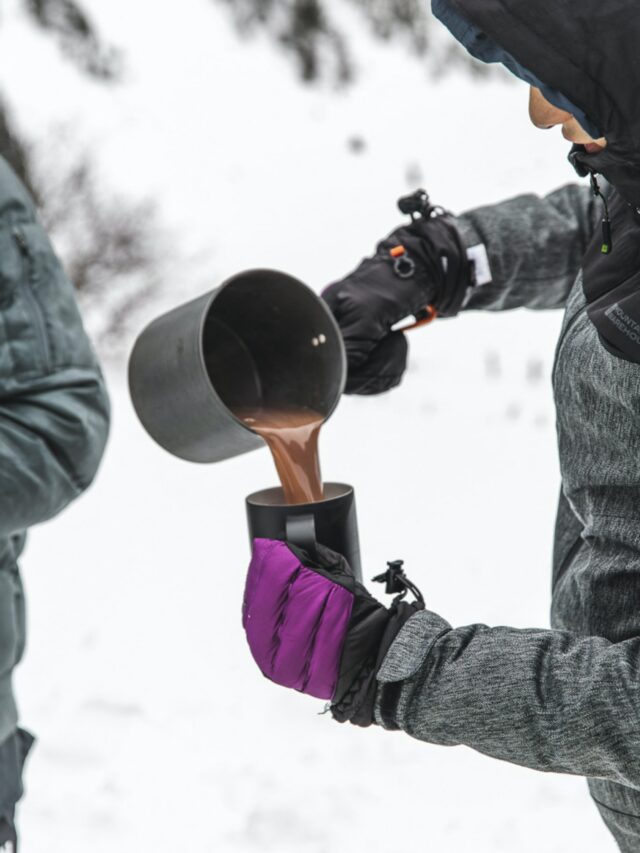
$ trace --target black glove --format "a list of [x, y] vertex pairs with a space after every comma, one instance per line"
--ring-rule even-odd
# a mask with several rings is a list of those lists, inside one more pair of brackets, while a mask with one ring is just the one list
[[[358, 584], [349, 629], [342, 652], [339, 678], [330, 710], [335, 721], [366, 727], [375, 723], [374, 710], [378, 686], [377, 675], [390, 647], [404, 624], [414, 615], [426, 607], [421, 591], [403, 574], [402, 561], [389, 562], [387, 572], [373, 578], [374, 582], [386, 583], [387, 594], [398, 593], [389, 608], [381, 604]], [[403, 601], [409, 591], [417, 599], [410, 603]], [[350, 569], [342, 557], [344, 570], [350, 575]]]
[[411, 223], [397, 229], [378, 245], [375, 256], [366, 259], [347, 277], [327, 287], [322, 294], [341, 327], [347, 353], [348, 365], [347, 393], [368, 394], [380, 393], [398, 385], [405, 370], [408, 350], [405, 334], [390, 331], [401, 320], [411, 315], [419, 318], [438, 315], [444, 317], [454, 316], [461, 308], [468, 288], [472, 283], [472, 266], [467, 257], [465, 246], [449, 214], [431, 204], [425, 191], [420, 190], [412, 195], [400, 199], [398, 203], [401, 212], [412, 215]]

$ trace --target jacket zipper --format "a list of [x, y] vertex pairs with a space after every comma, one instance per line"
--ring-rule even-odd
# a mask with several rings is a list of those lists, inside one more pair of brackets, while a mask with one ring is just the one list
[[41, 307], [34, 293], [32, 276], [33, 258], [27, 241], [21, 229], [15, 227], [12, 233], [23, 259], [24, 279], [25, 284], [24, 291], [27, 300], [31, 308], [31, 312], [37, 328], [38, 343], [44, 369], [50, 369], [51, 361], [51, 354], [44, 315]]
[[26, 645], [26, 629], [25, 612], [24, 591], [18, 567], [16, 566], [11, 568], [13, 587], [15, 623], [17, 635], [17, 640], [15, 652], [15, 661], [14, 666], [18, 664], [24, 656]]

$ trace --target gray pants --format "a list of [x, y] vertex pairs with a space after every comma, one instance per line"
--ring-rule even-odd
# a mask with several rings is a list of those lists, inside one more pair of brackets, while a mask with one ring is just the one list
[[17, 836], [14, 821], [13, 811], [0, 819], [0, 850], [3, 853], [17, 853]]
[[17, 840], [14, 820], [15, 806], [23, 794], [22, 773], [25, 761], [34, 741], [33, 736], [24, 730], [18, 729], [0, 745], [0, 853], [17, 853]]

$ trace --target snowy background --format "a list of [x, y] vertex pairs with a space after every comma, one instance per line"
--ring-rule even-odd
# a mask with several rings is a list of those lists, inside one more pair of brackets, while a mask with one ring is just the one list
[[[110, 448], [94, 488], [61, 517], [34, 531], [22, 565], [30, 606], [30, 650], [16, 678], [24, 724], [40, 737], [27, 772], [28, 795], [19, 811], [24, 853], [107, 851], [287, 853], [396, 853], [402, 849], [604, 853], [615, 849], [580, 780], [543, 775], [490, 760], [468, 750], [431, 747], [398, 734], [341, 727], [320, 714], [321, 702], [279, 689], [261, 678], [250, 657], [240, 625], [240, 607], [248, 554], [243, 501], [247, 493], [275, 483], [266, 449], [208, 468], [176, 461], [153, 444], [136, 421], [126, 391], [124, 362], [104, 352], [115, 413]], [[284, 269], [317, 288], [342, 275], [399, 221], [395, 198], [423, 184], [436, 201], [456, 211], [525, 191], [545, 192], [573, 178], [560, 134], [535, 131], [527, 122], [525, 86], [498, 77], [487, 84], [458, 69], [435, 80], [402, 46], [383, 46], [372, 40], [348, 5], [334, 4], [358, 51], [359, 80], [347, 90], [301, 87], [287, 62], [262, 36], [241, 41], [222, 6], [202, 0], [150, 4], [137, 0], [87, 1], [98, 27], [126, 55], [126, 75], [118, 87], [101, 88], [77, 75], [52, 43], [29, 28], [15, 3], [6, 3], [0, 39], [0, 73], [20, 125], [42, 142], [61, 121], [74, 127], [74, 138], [96, 154], [103, 179], [131, 198], [153, 197], [176, 248], [171, 287], [144, 309], [144, 322], [166, 307], [214, 286], [238, 270], [260, 265]], [[559, 313], [471, 314], [413, 333], [411, 368], [400, 390], [377, 399], [344, 399], [322, 437], [324, 479], [350, 482], [356, 487], [366, 577], [380, 571], [388, 559], [403, 558], [431, 607], [455, 624], [476, 623], [547, 626], [552, 528], [559, 483], [550, 377]]]

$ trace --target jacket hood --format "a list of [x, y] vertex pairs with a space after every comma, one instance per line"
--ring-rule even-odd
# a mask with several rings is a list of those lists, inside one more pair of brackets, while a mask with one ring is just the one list
[[635, 209], [640, 207], [640, 105], [637, 100], [640, 89], [640, 8], [635, 0], [447, 0], [444, 5], [434, 0], [434, 7], [445, 5], [468, 21], [483, 35], [501, 48], [521, 66], [543, 83], [542, 90], [561, 93], [607, 137], [608, 147], [598, 154], [589, 154], [579, 145], [573, 149], [571, 160], [579, 171], [601, 173]]
[[432, 0], [432, 9], [435, 16], [449, 29], [452, 34], [466, 49], [475, 58], [487, 64], [498, 63], [504, 66], [521, 80], [541, 90], [546, 99], [555, 106], [574, 115], [586, 131], [595, 139], [603, 135], [590, 118], [586, 115], [562, 93], [547, 85], [528, 69], [522, 65], [507, 51], [499, 45], [482, 30], [454, 9], [449, 0]]

